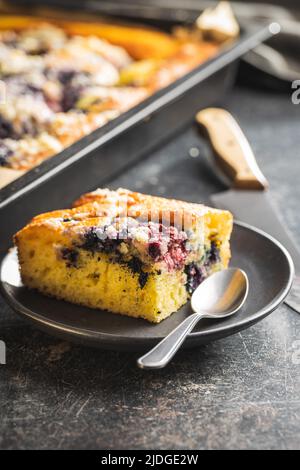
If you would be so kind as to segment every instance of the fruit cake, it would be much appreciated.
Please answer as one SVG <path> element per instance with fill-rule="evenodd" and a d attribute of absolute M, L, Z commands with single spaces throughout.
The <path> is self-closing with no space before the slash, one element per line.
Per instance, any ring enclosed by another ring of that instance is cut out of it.
<path fill-rule="evenodd" d="M 31 222 L 15 235 L 22 279 L 24 284 L 45 294 L 78 304 L 134 317 L 140 317 L 157 324 L 186 303 L 197 286 L 212 272 L 226 268 L 230 259 L 230 238 L 233 220 L 230 212 L 210 208 L 203 205 L 141 194 L 123 189 L 115 190 L 99 189 L 83 196 L 75 202 L 73 208 L 46 213 L 35 217 Z"/>

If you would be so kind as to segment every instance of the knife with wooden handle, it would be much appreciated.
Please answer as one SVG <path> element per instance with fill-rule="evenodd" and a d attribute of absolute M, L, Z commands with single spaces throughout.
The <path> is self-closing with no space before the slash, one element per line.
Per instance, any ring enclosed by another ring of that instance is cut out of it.
<path fill-rule="evenodd" d="M 230 210 L 236 219 L 253 225 L 268 233 L 278 240 L 289 252 L 293 260 L 295 268 L 295 276 L 292 288 L 284 302 L 300 314 L 300 253 L 291 236 L 285 228 L 270 200 L 267 181 L 260 169 L 247 139 L 235 119 L 225 110 L 217 108 L 209 108 L 201 111 L 195 116 L 202 133 L 208 140 L 213 150 L 216 165 L 230 183 L 230 189 L 211 196 L 211 200 L 216 207 Z"/>

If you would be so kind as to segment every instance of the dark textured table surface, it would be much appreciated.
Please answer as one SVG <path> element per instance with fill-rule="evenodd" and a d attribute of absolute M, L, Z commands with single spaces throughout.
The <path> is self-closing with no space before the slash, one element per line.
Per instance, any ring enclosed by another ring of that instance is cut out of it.
<path fill-rule="evenodd" d="M 7 365 L 0 365 L 0 448 L 44 448 L 152 449 L 289 448 L 300 448 L 300 316 L 284 305 L 262 322 L 239 334 L 193 350 L 180 352 L 167 369 L 154 372 L 138 370 L 135 365 L 136 354 L 128 353 L 104 352 L 66 343 L 37 331 L 15 315 L 0 298 L 0 340 L 5 341 L 7 348 Z M 292 105 L 289 97 L 246 90 L 235 89 L 222 103 L 238 117 L 254 149 L 260 164 L 271 184 L 274 201 L 300 246 L 299 176 L 300 172 L 300 106 Z M 195 129 L 189 128 L 176 139 L 110 184 L 111 188 L 121 186 L 137 190 L 194 201 L 207 200 L 210 193 L 223 189 L 210 170 L 204 158 L 205 148 Z M 199 157 L 190 157 L 191 146 L 199 149 Z"/>

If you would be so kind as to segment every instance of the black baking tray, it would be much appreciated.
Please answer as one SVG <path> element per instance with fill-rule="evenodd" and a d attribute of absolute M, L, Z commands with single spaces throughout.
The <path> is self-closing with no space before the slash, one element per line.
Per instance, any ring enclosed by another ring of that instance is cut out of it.
<path fill-rule="evenodd" d="M 175 134 L 182 128 L 190 123 L 198 110 L 211 105 L 219 99 L 233 83 L 238 59 L 244 54 L 270 36 L 268 24 L 255 24 L 241 25 L 241 35 L 235 42 L 225 48 L 216 56 L 175 82 L 151 96 L 137 106 L 76 142 L 54 157 L 49 159 L 0 190 L 0 254 L 12 245 L 12 235 L 38 213 L 58 208 L 68 207 L 79 195 L 102 185 Z M 185 18 L 178 20 L 178 15 L 166 14 L 166 9 L 151 9 L 151 15 L 136 10 L 132 22 L 147 23 L 156 23 L 160 28 L 169 29 L 176 25 L 193 23 L 201 11 L 181 10 L 180 18 Z M 130 11 L 123 10 L 118 16 L 130 21 Z M 105 15 L 116 17 L 116 11 L 109 12 L 105 7 Z"/>

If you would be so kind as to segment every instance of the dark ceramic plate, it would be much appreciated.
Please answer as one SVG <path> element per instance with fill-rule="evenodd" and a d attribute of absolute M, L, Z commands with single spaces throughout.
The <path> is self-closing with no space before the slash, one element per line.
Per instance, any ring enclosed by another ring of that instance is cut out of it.
<path fill-rule="evenodd" d="M 44 296 L 23 286 L 20 280 L 16 251 L 12 250 L 7 254 L 2 263 L 1 272 L 1 285 L 3 294 L 13 309 L 21 315 L 29 320 L 42 330 L 69 340 L 103 348 L 117 350 L 138 350 L 148 348 L 155 344 L 167 334 L 184 319 L 191 311 L 189 303 L 159 325 L 148 324 L 145 320 L 131 318 L 75 305 Z M 291 286 L 293 275 L 293 264 L 288 253 L 276 240 L 260 231 L 245 224 L 235 223 L 231 245 L 233 255 L 231 265 L 240 267 L 248 274 L 250 287 L 247 302 L 239 313 L 227 319 L 220 321 L 203 320 L 199 322 L 193 333 L 188 336 L 184 346 L 190 347 L 209 342 L 235 333 L 246 328 L 262 319 L 273 311 L 284 299 L 288 293 Z"/>

